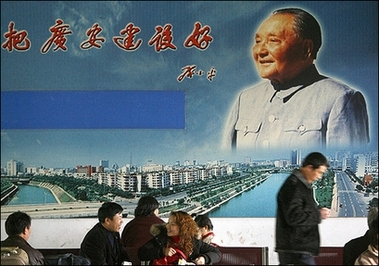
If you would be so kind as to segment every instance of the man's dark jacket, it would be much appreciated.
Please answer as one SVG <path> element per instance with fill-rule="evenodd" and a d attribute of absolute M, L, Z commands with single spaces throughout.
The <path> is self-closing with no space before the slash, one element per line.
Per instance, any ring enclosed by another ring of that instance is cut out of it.
<path fill-rule="evenodd" d="M 129 261 L 127 253 L 125 249 L 121 244 L 120 240 L 120 236 L 118 232 L 111 232 L 102 226 L 101 223 L 97 223 L 86 235 L 84 239 L 81 244 L 80 251 L 80 255 L 90 259 L 92 265 L 120 265 L 124 261 Z"/>
<path fill-rule="evenodd" d="M 45 263 L 43 254 L 38 250 L 34 248 L 24 239 L 21 236 L 17 235 L 11 235 L 3 241 L 1 241 L 1 246 L 8 247 L 16 246 L 22 249 L 28 254 L 29 262 L 30 265 L 44 265 Z"/>
<path fill-rule="evenodd" d="M 344 245 L 343 252 L 343 265 L 354 265 L 355 261 L 361 253 L 363 253 L 367 248 L 370 243 L 369 229 L 368 231 L 367 229 L 366 234 L 362 236 L 351 240 Z"/>
<path fill-rule="evenodd" d="M 276 236 L 276 245 L 275 252 L 281 252 L 310 254 L 316 257 L 319 253 L 320 239 L 318 225 L 321 221 L 321 216 L 316 202 L 314 198 L 313 189 L 311 184 L 307 182 L 301 172 L 297 168 L 286 180 L 282 186 L 277 196 Z"/>

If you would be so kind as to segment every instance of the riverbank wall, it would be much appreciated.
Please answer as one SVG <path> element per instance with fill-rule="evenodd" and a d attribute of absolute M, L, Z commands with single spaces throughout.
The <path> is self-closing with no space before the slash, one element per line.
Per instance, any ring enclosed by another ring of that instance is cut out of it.
<path fill-rule="evenodd" d="M 44 182 L 38 182 L 32 181 L 28 184 L 31 185 L 42 187 L 48 189 L 52 194 L 58 203 L 59 204 L 61 204 L 63 202 L 75 202 L 76 200 L 75 198 L 65 191 L 60 187 L 59 186 Z"/>
<path fill-rule="evenodd" d="M 265 181 L 271 176 L 269 175 L 268 175 L 264 177 L 264 178 L 253 184 L 244 188 L 240 191 L 232 194 L 227 198 L 219 203 L 215 204 L 214 206 L 208 207 L 203 206 L 200 202 L 196 202 L 196 208 L 195 208 L 189 212 L 190 214 L 195 213 L 201 215 L 207 214 L 208 213 L 226 203 L 230 200 L 255 187 L 259 185 Z"/>
<path fill-rule="evenodd" d="M 17 185 L 12 184 L 12 186 L 8 188 L 2 193 L 1 198 L 1 205 L 6 205 L 13 197 L 17 192 L 19 190 Z"/>

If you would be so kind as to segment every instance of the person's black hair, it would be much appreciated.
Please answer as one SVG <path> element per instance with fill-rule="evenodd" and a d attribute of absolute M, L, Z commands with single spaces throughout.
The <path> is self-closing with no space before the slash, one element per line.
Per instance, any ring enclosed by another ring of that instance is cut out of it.
<path fill-rule="evenodd" d="M 370 223 L 369 228 L 370 244 L 375 247 L 377 247 L 378 243 L 378 216 Z"/>
<path fill-rule="evenodd" d="M 378 207 L 378 199 L 379 198 L 375 197 L 369 202 L 369 206 L 372 207 Z"/>
<path fill-rule="evenodd" d="M 201 228 L 207 226 L 209 230 L 213 230 L 213 225 L 210 218 L 206 215 L 197 215 L 194 219 L 200 229 Z"/>
<path fill-rule="evenodd" d="M 159 204 L 157 200 L 152 196 L 142 196 L 139 200 L 136 208 L 134 212 L 135 217 L 142 216 L 149 216 L 154 215 L 154 211 L 159 208 Z"/>
<path fill-rule="evenodd" d="M 320 166 L 324 166 L 329 167 L 329 164 L 327 158 L 322 154 L 318 152 L 312 152 L 306 156 L 302 163 L 302 167 L 304 167 L 310 165 L 315 169 L 319 168 Z"/>
<path fill-rule="evenodd" d="M 27 214 L 23 212 L 17 211 L 8 216 L 5 222 L 5 227 L 6 233 L 10 236 L 14 235 L 18 235 L 24 232 L 25 228 L 30 228 L 31 224 L 31 217 Z"/>
<path fill-rule="evenodd" d="M 370 228 L 372 221 L 378 218 L 378 207 L 376 206 L 377 207 L 373 206 L 370 206 L 370 207 L 367 214 L 367 219 L 368 227 Z"/>
<path fill-rule="evenodd" d="M 98 211 L 98 218 L 99 222 L 104 223 L 106 218 L 113 219 L 114 215 L 122 213 L 123 209 L 122 206 L 114 202 L 106 202 L 102 204 Z"/>
<path fill-rule="evenodd" d="M 282 9 L 278 9 L 271 14 L 292 14 L 294 17 L 294 29 L 298 35 L 299 38 L 303 39 L 309 39 L 313 41 L 314 46 L 312 52 L 312 56 L 315 60 L 322 43 L 322 39 L 321 28 L 317 20 L 309 13 L 301 9 L 297 8 L 284 8 Z"/>

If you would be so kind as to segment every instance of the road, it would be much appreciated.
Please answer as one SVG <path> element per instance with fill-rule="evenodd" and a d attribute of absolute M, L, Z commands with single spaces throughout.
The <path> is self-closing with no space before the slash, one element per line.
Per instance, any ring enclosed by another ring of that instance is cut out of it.
<path fill-rule="evenodd" d="M 358 183 L 353 182 L 350 178 L 345 172 L 340 171 L 336 172 L 337 178 L 337 188 L 338 194 L 337 199 L 339 208 L 338 213 L 338 217 L 367 217 L 367 209 L 369 201 L 375 196 L 371 194 L 366 198 L 362 192 L 355 191 L 355 188 Z"/>

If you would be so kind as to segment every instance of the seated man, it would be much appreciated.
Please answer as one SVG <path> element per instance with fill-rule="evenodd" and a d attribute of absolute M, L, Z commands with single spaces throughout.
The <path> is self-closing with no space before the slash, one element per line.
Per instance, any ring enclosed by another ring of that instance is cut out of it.
<path fill-rule="evenodd" d="M 42 253 L 36 249 L 35 249 L 27 242 L 30 236 L 31 232 L 31 217 L 27 214 L 19 211 L 13 213 L 9 215 L 5 222 L 5 229 L 8 236 L 4 241 L 1 241 L 1 247 L 18 247 L 24 250 L 28 254 L 29 260 L 29 265 L 44 265 L 44 257 Z"/>
<path fill-rule="evenodd" d="M 361 253 L 365 251 L 370 243 L 370 241 L 369 230 L 367 230 L 365 234 L 365 235 L 355 238 L 351 240 L 344 245 L 343 252 L 343 265 L 354 265 L 355 261 Z M 372 203 L 368 212 L 367 218 L 367 222 L 370 229 L 370 225 L 374 219 L 377 219 L 378 215 L 378 200 L 377 198 L 373 198 Z"/>
<path fill-rule="evenodd" d="M 92 265 L 121 265 L 123 261 L 129 261 L 127 253 L 125 249 L 121 244 L 120 239 L 120 232 L 123 221 L 122 213 L 123 209 L 120 205 L 114 202 L 106 202 L 98 209 L 98 218 L 99 222 L 86 234 L 81 244 L 80 251 L 80 255 L 90 259 Z"/>
<path fill-rule="evenodd" d="M 364 252 L 360 254 L 356 260 L 354 265 L 378 265 L 378 235 L 379 237 L 378 230 L 378 217 L 376 217 L 374 221 L 372 221 L 369 227 L 370 243 L 367 248 Z"/>

